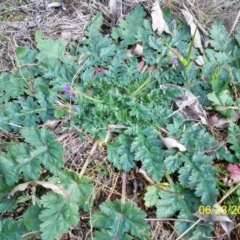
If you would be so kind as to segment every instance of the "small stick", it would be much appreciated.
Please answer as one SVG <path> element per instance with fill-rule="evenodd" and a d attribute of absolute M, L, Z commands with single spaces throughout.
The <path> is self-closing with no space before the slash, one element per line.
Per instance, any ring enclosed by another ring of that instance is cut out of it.
<path fill-rule="evenodd" d="M 230 196 L 240 185 L 240 183 L 237 185 L 232 189 L 224 196 L 223 197 L 218 203 L 220 205 L 228 196 L 229 198 L 229 194 Z"/>
<path fill-rule="evenodd" d="M 124 204 L 126 200 L 126 188 L 127 180 L 127 176 L 126 172 L 123 172 L 122 177 L 122 194 L 121 203 Z"/>
<path fill-rule="evenodd" d="M 150 184 L 154 185 L 154 181 L 149 177 L 147 173 L 144 169 L 140 168 L 138 171 L 142 176 L 143 174 L 143 176 Z"/>
<path fill-rule="evenodd" d="M 167 117 L 168 118 L 175 114 L 176 113 L 180 111 L 182 111 L 182 109 L 191 104 L 199 98 L 200 97 L 196 97 L 192 99 L 191 99 L 188 101 L 182 104 L 179 108 L 179 109 L 176 110 Z"/>
<path fill-rule="evenodd" d="M 95 141 L 94 145 L 93 145 L 91 150 L 85 162 L 81 171 L 79 175 L 80 177 L 80 179 L 83 175 L 91 159 L 91 158 L 93 155 L 99 143 L 98 141 Z"/>
<path fill-rule="evenodd" d="M 233 32 L 237 24 L 240 17 L 240 9 L 236 18 L 230 31 L 230 32 L 229 36 L 231 36 L 231 35 Z"/>
<path fill-rule="evenodd" d="M 177 238 L 176 240 L 181 240 L 183 236 L 187 233 L 196 225 L 202 220 L 200 219 L 197 221 L 190 227 Z"/>

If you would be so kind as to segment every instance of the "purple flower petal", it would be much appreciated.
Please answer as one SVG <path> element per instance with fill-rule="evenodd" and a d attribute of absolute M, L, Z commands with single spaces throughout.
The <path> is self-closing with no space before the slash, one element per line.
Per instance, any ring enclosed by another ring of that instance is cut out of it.
<path fill-rule="evenodd" d="M 71 88 L 69 84 L 66 84 L 64 88 L 63 89 L 64 93 L 69 93 L 71 89 Z"/>
<path fill-rule="evenodd" d="M 179 58 L 176 57 L 172 58 L 172 63 L 175 65 L 179 64 L 178 63 L 178 59 Z"/>
<path fill-rule="evenodd" d="M 71 100 L 72 99 L 75 99 L 76 98 L 76 94 L 72 92 L 70 95 Z"/>

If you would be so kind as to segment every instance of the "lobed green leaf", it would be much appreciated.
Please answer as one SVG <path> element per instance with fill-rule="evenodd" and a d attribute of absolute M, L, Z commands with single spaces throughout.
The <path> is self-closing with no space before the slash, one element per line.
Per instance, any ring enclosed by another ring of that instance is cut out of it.
<path fill-rule="evenodd" d="M 128 233 L 141 239 L 149 239 L 147 238 L 149 227 L 144 221 L 145 213 L 140 210 L 129 203 L 125 203 L 123 204 L 117 201 L 113 202 L 107 202 L 100 205 L 100 211 L 93 214 L 93 218 L 92 221 L 95 227 L 103 229 L 108 229 L 108 233 L 112 237 L 117 236 L 121 239 L 132 239 L 130 238 L 126 238 L 125 234 Z"/>

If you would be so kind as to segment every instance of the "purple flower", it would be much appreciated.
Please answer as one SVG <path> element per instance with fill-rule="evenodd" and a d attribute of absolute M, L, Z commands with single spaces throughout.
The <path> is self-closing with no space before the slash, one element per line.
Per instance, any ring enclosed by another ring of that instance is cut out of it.
<path fill-rule="evenodd" d="M 65 94 L 68 93 L 70 94 L 70 98 L 73 99 L 77 98 L 76 97 L 76 93 L 72 92 L 71 91 L 71 86 L 68 84 L 66 84 L 64 88 L 63 89 L 63 90 Z"/>
<path fill-rule="evenodd" d="M 69 84 L 66 84 L 64 88 L 63 89 L 64 93 L 69 93 L 71 89 L 71 88 Z"/>
<path fill-rule="evenodd" d="M 71 100 L 72 99 L 75 99 L 76 97 L 76 95 L 73 91 L 70 95 Z"/>
<path fill-rule="evenodd" d="M 177 65 L 178 63 L 178 59 L 179 58 L 176 57 L 172 58 L 172 61 L 173 65 Z"/>

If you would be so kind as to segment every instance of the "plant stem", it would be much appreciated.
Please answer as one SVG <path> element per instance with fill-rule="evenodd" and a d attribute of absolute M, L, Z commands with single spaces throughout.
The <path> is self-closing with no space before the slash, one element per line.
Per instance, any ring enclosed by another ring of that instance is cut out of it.
<path fill-rule="evenodd" d="M 164 173 L 164 174 L 168 181 L 170 185 L 170 186 L 174 187 L 175 186 L 170 176 L 167 172 L 166 169 Z"/>
<path fill-rule="evenodd" d="M 190 42 L 190 46 L 188 50 L 187 59 L 188 60 L 190 60 L 190 56 L 192 51 L 193 46 L 195 37 L 198 29 L 198 26 L 196 26 L 196 28 L 194 32 L 194 34 Z"/>
<path fill-rule="evenodd" d="M 158 68 L 156 68 L 152 74 L 153 75 L 150 75 L 144 83 L 130 95 L 133 97 L 136 96 L 143 88 L 144 90 L 144 88 L 150 81 L 154 76 L 156 73 L 160 68 L 159 66 Z M 169 69 L 163 72 L 159 78 L 160 79 L 172 69 L 170 67 Z M 151 82 L 153 83 L 157 81 L 156 79 L 155 81 Z"/>
<path fill-rule="evenodd" d="M 134 91 L 131 95 L 134 96 L 139 92 L 149 83 L 153 76 L 154 75 L 150 75 L 147 79 L 138 89 Z"/>

